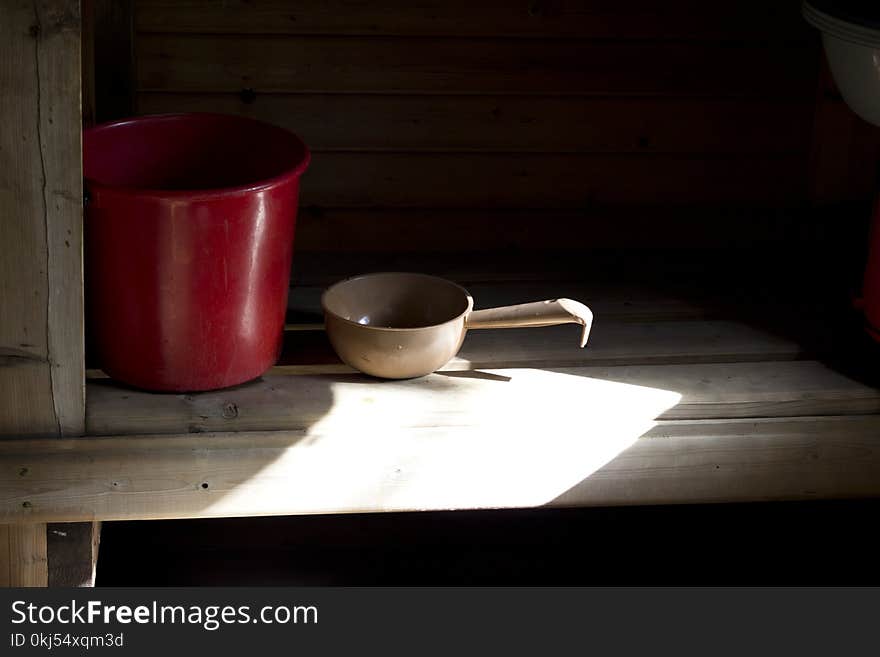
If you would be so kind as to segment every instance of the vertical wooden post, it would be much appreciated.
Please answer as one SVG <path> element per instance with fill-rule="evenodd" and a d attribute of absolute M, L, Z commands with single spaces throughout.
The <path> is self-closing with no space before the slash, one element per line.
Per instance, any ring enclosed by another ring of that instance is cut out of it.
<path fill-rule="evenodd" d="M 10 439 L 20 436 L 66 436 L 84 433 L 85 388 L 84 381 L 80 63 L 80 0 L 5 0 L 0 7 L 0 233 L 0 434 Z M 7 526 L 0 531 L 0 582 L 13 586 L 45 586 L 48 582 L 46 524 Z M 27 467 L 19 475 L 27 478 Z"/>
<path fill-rule="evenodd" d="M 46 525 L 41 523 L 25 525 L 0 525 L 0 586 L 43 587 L 47 586 L 47 546 Z"/>

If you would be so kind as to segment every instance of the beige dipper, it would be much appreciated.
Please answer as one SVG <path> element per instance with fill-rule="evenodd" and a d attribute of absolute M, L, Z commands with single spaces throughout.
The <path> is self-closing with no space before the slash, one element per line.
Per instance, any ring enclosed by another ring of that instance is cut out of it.
<path fill-rule="evenodd" d="M 568 299 L 556 299 L 474 311 L 472 297 L 463 287 L 438 277 L 417 273 L 384 272 L 358 276 L 338 282 L 324 292 L 322 302 L 328 338 L 341 360 L 357 370 L 380 378 L 399 379 L 419 377 L 439 369 L 458 353 L 468 329 L 534 327 L 573 323 L 582 325 L 581 348 L 586 344 L 594 315 L 584 304 Z"/>

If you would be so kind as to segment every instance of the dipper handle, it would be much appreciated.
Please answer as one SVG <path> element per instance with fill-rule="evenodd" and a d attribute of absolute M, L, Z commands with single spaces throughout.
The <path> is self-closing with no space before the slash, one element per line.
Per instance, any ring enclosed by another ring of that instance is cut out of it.
<path fill-rule="evenodd" d="M 583 327 L 580 346 L 584 347 L 587 343 L 593 320 L 593 313 L 586 305 L 570 299 L 562 298 L 473 311 L 467 315 L 465 322 L 467 329 L 534 327 L 549 326 L 570 323 L 577 323 Z"/>

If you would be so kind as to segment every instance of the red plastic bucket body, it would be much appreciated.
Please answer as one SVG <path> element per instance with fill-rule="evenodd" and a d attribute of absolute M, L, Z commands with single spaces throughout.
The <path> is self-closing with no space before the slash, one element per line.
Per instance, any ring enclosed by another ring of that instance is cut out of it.
<path fill-rule="evenodd" d="M 242 117 L 210 114 L 183 114 L 141 117 L 97 126 L 84 131 L 83 146 L 87 201 L 85 224 L 86 292 L 90 338 L 102 369 L 113 378 L 136 387 L 160 391 L 199 391 L 232 386 L 260 376 L 278 359 L 283 335 L 300 178 L 309 162 L 309 151 L 296 136 L 280 128 Z"/>

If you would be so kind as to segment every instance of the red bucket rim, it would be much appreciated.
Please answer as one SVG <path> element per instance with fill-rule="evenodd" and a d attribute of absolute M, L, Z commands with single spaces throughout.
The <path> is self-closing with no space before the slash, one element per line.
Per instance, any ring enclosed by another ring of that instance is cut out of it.
<path fill-rule="evenodd" d="M 139 187 L 108 185 L 84 175 L 84 179 L 90 189 L 99 190 L 103 193 L 110 193 L 143 197 L 194 199 L 199 198 L 220 198 L 251 193 L 271 188 L 300 177 L 306 171 L 311 159 L 311 153 L 304 141 L 295 133 L 285 128 L 260 120 L 239 115 L 210 112 L 179 112 L 144 115 L 105 122 L 86 128 L 83 132 L 84 141 L 88 135 L 124 125 L 150 123 L 181 119 L 221 119 L 256 124 L 275 130 L 294 139 L 301 149 L 302 155 L 296 165 L 275 176 L 242 185 L 215 188 L 197 189 L 160 189 L 152 187 Z"/>

